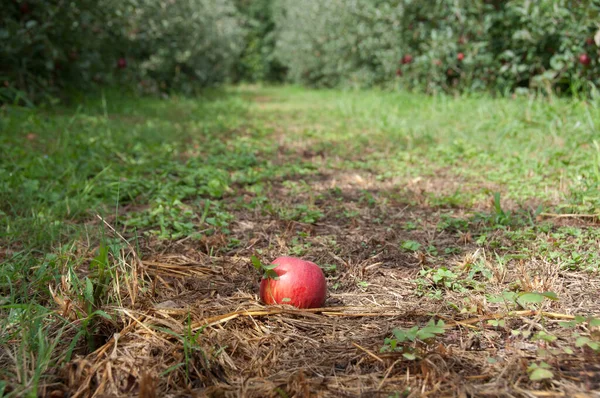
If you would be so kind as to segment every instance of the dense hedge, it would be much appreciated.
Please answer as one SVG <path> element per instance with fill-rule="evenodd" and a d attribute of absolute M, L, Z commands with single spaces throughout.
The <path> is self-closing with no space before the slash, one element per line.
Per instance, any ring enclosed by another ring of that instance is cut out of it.
<path fill-rule="evenodd" d="M 162 90 L 168 90 L 172 88 L 190 90 L 195 86 L 207 86 L 222 82 L 228 79 L 243 47 L 243 35 L 238 12 L 232 1 L 222 0 L 181 0 L 168 2 L 160 0 L 129 0 L 130 5 L 127 13 L 131 27 L 128 35 L 131 56 L 137 64 L 141 76 L 148 82 L 157 82 Z"/>
<path fill-rule="evenodd" d="M 0 102 L 23 98 L 35 101 L 48 94 L 55 95 L 70 86 L 80 89 L 95 83 L 111 84 L 120 83 L 140 83 L 148 89 L 188 88 L 216 84 L 227 79 L 243 47 L 243 32 L 237 10 L 232 0 L 81 0 L 75 1 L 19 0 L 3 0 L 0 24 Z"/>
<path fill-rule="evenodd" d="M 417 89 L 427 92 L 488 90 L 506 93 L 524 89 L 565 92 L 588 91 L 600 83 L 599 44 L 599 2 L 592 0 L 295 0 L 83 0 L 76 1 L 44 0 L 3 0 L 0 24 L 0 103 L 20 98 L 34 101 L 63 92 L 70 86 L 79 89 L 95 84 L 134 84 L 148 91 L 190 90 L 227 81 L 278 81 L 283 79 L 319 87 L 353 86 L 358 87 L 383 86 Z"/>
<path fill-rule="evenodd" d="M 319 86 L 336 86 L 342 84 L 351 84 L 359 86 L 367 86 L 388 81 L 393 77 L 402 50 L 398 45 L 398 39 L 402 34 L 401 28 L 402 8 L 392 5 L 390 1 L 362 0 L 332 0 L 328 1 L 310 0 L 299 2 L 292 0 L 281 0 L 276 7 L 275 16 L 278 37 L 276 55 L 288 69 L 288 78 L 294 81 Z"/>
<path fill-rule="evenodd" d="M 451 0 L 420 1 L 416 0 L 279 0 L 275 16 L 278 38 L 276 55 L 289 70 L 289 78 L 293 81 L 316 86 L 350 85 L 363 87 L 381 83 L 397 82 L 404 87 L 432 92 L 443 91 L 489 89 L 502 92 L 509 92 L 521 88 L 566 90 L 588 88 L 599 83 L 598 42 L 593 39 L 598 29 L 598 5 L 592 1 L 560 0 L 497 0 L 493 1 Z"/>

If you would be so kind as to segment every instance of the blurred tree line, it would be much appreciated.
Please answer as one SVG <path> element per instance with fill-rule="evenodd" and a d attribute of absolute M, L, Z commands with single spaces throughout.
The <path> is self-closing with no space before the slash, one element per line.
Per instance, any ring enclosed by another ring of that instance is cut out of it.
<path fill-rule="evenodd" d="M 568 93 L 594 92 L 600 78 L 599 45 L 600 4 L 593 0 L 435 0 L 425 2 L 416 0 L 80 0 L 1 0 L 0 39 L 0 102 L 34 103 L 59 96 L 74 90 L 85 90 L 101 85 L 127 85 L 147 93 L 176 91 L 190 93 L 203 87 L 234 82 L 293 82 L 318 87 L 365 87 L 380 86 L 432 92 L 490 91 L 504 94 L 522 90 Z"/>

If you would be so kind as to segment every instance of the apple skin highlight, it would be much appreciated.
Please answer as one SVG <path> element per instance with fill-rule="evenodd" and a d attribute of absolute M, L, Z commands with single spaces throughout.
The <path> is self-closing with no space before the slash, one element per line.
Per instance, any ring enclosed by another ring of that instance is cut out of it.
<path fill-rule="evenodd" d="M 277 265 L 274 270 L 280 278 L 276 279 L 267 278 L 262 280 L 260 286 L 260 297 L 262 302 L 268 305 L 279 304 L 287 304 L 295 307 L 304 309 L 309 308 L 318 308 L 322 307 L 325 301 L 327 292 L 327 286 L 325 277 L 320 267 L 315 263 L 297 258 L 284 256 L 276 259 L 271 263 Z"/>

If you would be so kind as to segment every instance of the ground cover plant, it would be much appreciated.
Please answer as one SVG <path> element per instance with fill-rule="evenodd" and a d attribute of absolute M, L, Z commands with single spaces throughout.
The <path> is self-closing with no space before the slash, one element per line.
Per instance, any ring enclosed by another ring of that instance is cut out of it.
<path fill-rule="evenodd" d="M 600 115 L 594 101 L 428 97 L 401 93 L 314 91 L 294 87 L 268 88 L 244 86 L 211 92 L 197 98 L 143 98 L 109 91 L 79 98 L 76 106 L 31 109 L 4 106 L 0 121 L 0 395 L 9 396 L 255 396 L 468 396 L 584 396 L 599 388 L 600 373 L 597 300 L 600 234 L 597 229 L 600 173 L 600 150 L 596 128 Z M 301 310 L 261 305 L 256 260 L 267 263 L 282 255 L 298 256 L 322 266 L 330 290 L 323 309 Z"/>

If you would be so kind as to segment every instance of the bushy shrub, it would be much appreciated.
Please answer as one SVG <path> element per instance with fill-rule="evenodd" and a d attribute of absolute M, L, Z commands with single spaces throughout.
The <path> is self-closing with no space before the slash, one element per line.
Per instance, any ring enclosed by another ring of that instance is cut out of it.
<path fill-rule="evenodd" d="M 505 93 L 521 89 L 535 89 L 564 91 L 592 87 L 599 83 L 598 43 L 593 39 L 598 29 L 597 20 L 599 7 L 591 1 L 561 0 L 451 0 L 418 1 L 414 0 L 333 0 L 325 2 L 317 0 L 281 0 L 276 15 L 278 38 L 276 55 L 289 70 L 289 78 L 294 81 L 317 86 L 335 86 L 349 84 L 363 86 L 397 83 L 406 88 L 430 92 L 491 90 Z"/>
<path fill-rule="evenodd" d="M 47 95 L 55 95 L 70 86 L 79 90 L 98 83 L 106 84 L 143 82 L 147 86 L 165 90 L 172 88 L 186 88 L 216 84 L 227 79 L 243 45 L 243 33 L 237 11 L 232 0 L 92 0 L 66 1 L 23 0 L 4 0 L 0 17 L 0 103 L 20 98 L 36 101 Z"/>
<path fill-rule="evenodd" d="M 106 72 L 116 68 L 118 60 L 118 49 L 124 33 L 124 24 L 121 1 L 113 0 L 81 0 L 77 2 L 62 2 L 38 0 L 4 0 L 0 17 L 0 80 L 2 84 L 0 91 L 0 102 L 16 98 L 28 98 L 34 101 L 40 99 L 45 93 L 54 92 L 68 85 L 78 85 L 105 78 Z"/>
<path fill-rule="evenodd" d="M 291 0 L 281 0 L 277 5 L 275 15 L 277 38 L 276 55 L 288 69 L 288 76 L 291 80 L 318 86 L 330 87 L 339 85 L 368 86 L 389 80 L 396 69 L 396 62 L 401 52 L 400 46 L 402 9 L 391 1 L 373 0 L 332 0 L 328 1 L 312 0 L 299 1 Z"/>
<path fill-rule="evenodd" d="M 131 53 L 137 64 L 141 77 L 158 84 L 160 88 L 168 90 L 172 88 L 188 90 L 195 86 L 207 86 L 222 82 L 228 78 L 240 52 L 243 47 L 243 33 L 237 11 L 232 1 L 224 0 L 173 0 L 169 1 L 153 0 L 130 0 L 129 18 L 131 26 L 129 37 Z"/>

